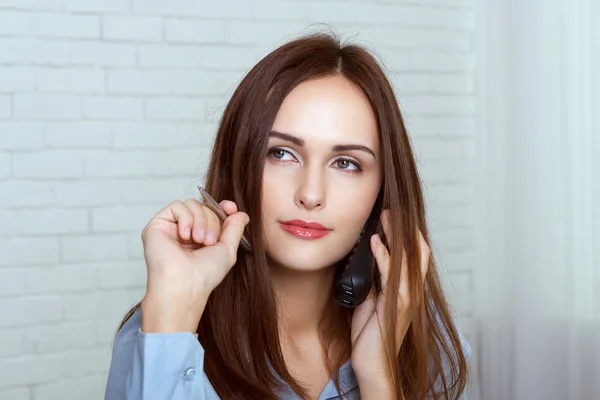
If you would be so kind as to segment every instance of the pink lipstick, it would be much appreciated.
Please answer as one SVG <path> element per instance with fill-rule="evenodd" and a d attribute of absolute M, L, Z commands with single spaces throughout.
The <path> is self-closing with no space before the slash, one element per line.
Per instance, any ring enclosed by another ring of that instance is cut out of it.
<path fill-rule="evenodd" d="M 296 220 L 280 221 L 280 225 L 282 229 L 291 234 L 297 237 L 305 239 L 317 239 L 325 236 L 331 232 L 332 230 L 318 223 L 314 222 L 306 222 L 302 220 L 294 219 Z"/>

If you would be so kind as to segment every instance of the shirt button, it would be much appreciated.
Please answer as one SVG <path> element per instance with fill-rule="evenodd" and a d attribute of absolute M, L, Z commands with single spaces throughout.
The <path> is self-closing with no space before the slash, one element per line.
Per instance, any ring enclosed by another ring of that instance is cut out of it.
<path fill-rule="evenodd" d="M 184 379 L 188 381 L 192 381 L 195 377 L 196 376 L 196 372 L 194 368 L 191 367 L 186 369 L 183 375 Z"/>

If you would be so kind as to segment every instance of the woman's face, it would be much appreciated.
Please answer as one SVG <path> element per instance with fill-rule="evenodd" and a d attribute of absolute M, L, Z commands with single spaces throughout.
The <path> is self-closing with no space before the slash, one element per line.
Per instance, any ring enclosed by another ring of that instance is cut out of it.
<path fill-rule="evenodd" d="M 382 178 L 380 150 L 376 118 L 367 99 L 360 89 L 342 76 L 334 76 L 306 81 L 295 87 L 285 99 L 276 117 L 269 140 L 269 149 L 264 170 L 262 200 L 263 229 L 267 255 L 276 263 L 285 268 L 308 271 L 329 267 L 343 258 L 353 247 L 378 195 Z"/>

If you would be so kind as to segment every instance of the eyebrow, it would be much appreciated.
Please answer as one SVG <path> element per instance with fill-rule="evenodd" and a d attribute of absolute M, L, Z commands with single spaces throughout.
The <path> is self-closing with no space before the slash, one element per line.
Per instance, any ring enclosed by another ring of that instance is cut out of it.
<path fill-rule="evenodd" d="M 363 145 L 355 144 L 339 144 L 332 147 L 333 152 L 337 152 L 355 150 L 362 151 L 372 155 L 376 160 L 376 155 L 370 148 Z M 276 137 L 283 140 L 288 141 L 297 145 L 301 147 L 304 146 L 305 142 L 304 140 L 296 136 L 289 134 L 276 131 L 270 131 L 270 137 Z"/>

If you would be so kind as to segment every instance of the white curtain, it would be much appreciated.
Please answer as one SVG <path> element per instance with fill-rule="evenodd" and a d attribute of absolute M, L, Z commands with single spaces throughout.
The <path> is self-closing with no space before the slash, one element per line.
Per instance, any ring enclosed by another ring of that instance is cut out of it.
<path fill-rule="evenodd" d="M 479 76 L 482 111 L 479 147 L 481 172 L 479 178 L 480 252 L 476 294 L 476 312 L 479 331 L 473 366 L 473 382 L 470 399 L 495 400 L 600 400 L 600 52 L 600 3 L 596 0 L 481 0 L 479 4 Z"/>

